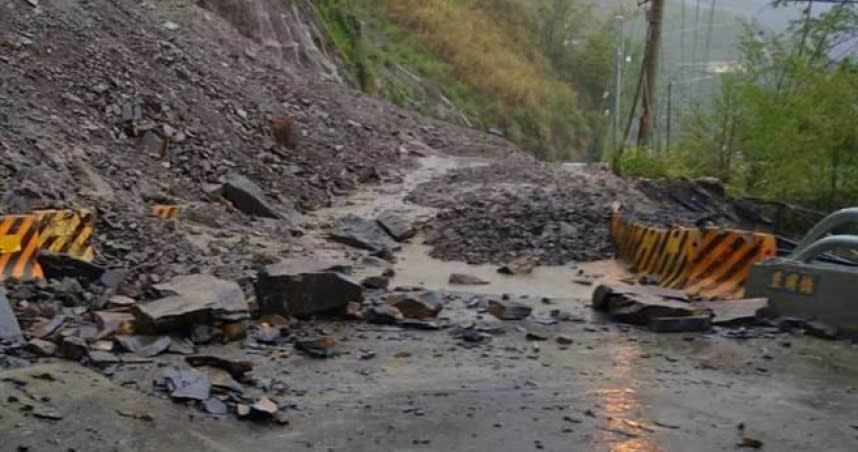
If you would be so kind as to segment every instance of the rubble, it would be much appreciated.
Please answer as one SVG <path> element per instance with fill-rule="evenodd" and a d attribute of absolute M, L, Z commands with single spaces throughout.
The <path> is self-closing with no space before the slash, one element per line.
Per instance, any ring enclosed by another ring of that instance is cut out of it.
<path fill-rule="evenodd" d="M 377 219 L 378 224 L 395 240 L 401 242 L 414 237 L 417 232 L 411 221 L 409 220 L 401 213 L 393 211 L 384 211 Z"/>
<path fill-rule="evenodd" d="M 115 338 L 117 343 L 125 350 L 138 356 L 147 358 L 155 356 L 164 352 L 171 346 L 172 341 L 169 336 L 128 336 L 120 335 Z"/>
<path fill-rule="evenodd" d="M 381 304 L 379 305 L 372 306 L 363 312 L 363 316 L 368 323 L 389 325 L 396 324 L 404 318 L 403 314 L 395 306 L 387 304 Z"/>
<path fill-rule="evenodd" d="M 422 291 L 418 292 L 393 293 L 388 295 L 384 298 L 384 302 L 393 306 L 406 318 L 413 319 L 423 319 L 437 316 L 443 308 L 441 297 L 437 292 L 431 291 Z"/>
<path fill-rule="evenodd" d="M 32 338 L 28 343 L 28 348 L 35 353 L 41 356 L 49 357 L 55 355 L 57 351 L 57 345 L 53 342 L 42 339 L 36 338 Z"/>
<path fill-rule="evenodd" d="M 246 379 L 248 375 L 253 369 L 253 365 L 250 361 L 226 359 L 222 357 L 209 355 L 197 355 L 193 356 L 188 356 L 184 359 L 191 367 L 203 367 L 201 366 L 213 367 L 225 370 L 234 378 L 240 381 Z"/>
<path fill-rule="evenodd" d="M 648 324 L 651 331 L 662 333 L 693 332 L 703 332 L 708 331 L 711 327 L 711 316 L 707 315 L 692 315 L 680 317 L 653 317 L 649 319 Z"/>
<path fill-rule="evenodd" d="M 354 215 L 348 215 L 339 219 L 330 233 L 330 237 L 334 240 L 345 244 L 351 246 L 367 250 L 381 257 L 386 258 L 394 251 L 400 247 L 377 222 L 363 219 Z"/>
<path fill-rule="evenodd" d="M 735 326 L 752 323 L 758 320 L 760 311 L 766 308 L 768 304 L 768 300 L 764 298 L 751 299 L 731 300 L 728 302 L 719 301 L 713 302 L 703 302 L 697 303 L 697 306 L 712 313 L 712 324 L 719 326 Z"/>
<path fill-rule="evenodd" d="M 491 283 L 478 277 L 472 275 L 460 273 L 451 273 L 448 282 L 452 285 L 487 285 Z"/>
<path fill-rule="evenodd" d="M 341 273 L 323 270 L 317 263 L 298 264 L 294 263 L 269 264 L 260 274 L 255 289 L 258 304 L 263 314 L 281 314 L 297 316 L 306 316 L 342 310 L 350 302 L 363 302 L 363 288 L 357 283 Z"/>
<path fill-rule="evenodd" d="M 57 354 L 62 357 L 70 360 L 79 361 L 87 355 L 88 351 L 87 345 L 84 339 L 72 336 L 63 337 L 58 346 Z"/>

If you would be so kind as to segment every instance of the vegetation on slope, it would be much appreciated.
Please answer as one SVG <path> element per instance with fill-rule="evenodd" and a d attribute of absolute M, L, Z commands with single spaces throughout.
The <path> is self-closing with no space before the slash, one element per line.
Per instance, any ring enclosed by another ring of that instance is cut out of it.
<path fill-rule="evenodd" d="M 601 22 L 595 19 L 582 0 L 317 0 L 317 8 L 335 42 L 364 91 L 382 95 L 402 105 L 485 129 L 496 129 L 541 157 L 551 159 L 583 158 L 586 153 L 598 156 L 596 137 L 602 133 L 603 120 L 600 111 L 602 96 L 610 81 L 613 61 L 612 36 Z"/>

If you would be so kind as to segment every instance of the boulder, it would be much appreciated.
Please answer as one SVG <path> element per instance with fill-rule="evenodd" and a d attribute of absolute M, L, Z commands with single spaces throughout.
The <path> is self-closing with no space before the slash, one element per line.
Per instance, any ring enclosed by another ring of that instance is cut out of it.
<path fill-rule="evenodd" d="M 255 288 L 257 298 L 262 314 L 284 314 L 294 316 L 306 316 L 340 310 L 344 309 L 349 302 L 363 302 L 363 289 L 361 285 L 343 274 L 324 269 L 331 267 L 323 265 L 310 263 L 303 265 L 299 263 L 279 263 L 267 266 L 259 275 Z"/>
<path fill-rule="evenodd" d="M 237 173 L 231 173 L 227 176 L 227 180 L 221 188 L 223 197 L 229 201 L 239 210 L 251 216 L 263 217 L 281 219 L 285 216 L 273 207 L 266 198 L 262 190 L 249 179 L 244 176 Z"/>
<path fill-rule="evenodd" d="M 383 304 L 379 305 L 373 306 L 364 311 L 363 316 L 367 322 L 374 324 L 391 325 L 396 324 L 403 319 L 403 315 L 395 306 L 387 304 Z"/>
<path fill-rule="evenodd" d="M 412 222 L 403 215 L 393 211 L 384 211 L 377 219 L 378 224 L 392 237 L 398 241 L 403 241 L 414 237 L 417 232 Z"/>
<path fill-rule="evenodd" d="M 133 307 L 134 314 L 137 319 L 137 326 L 140 331 L 162 332 L 181 327 L 189 327 L 195 323 L 205 323 L 217 320 L 231 322 L 249 318 L 249 306 L 239 285 L 234 282 L 220 279 L 208 274 L 179 276 L 168 283 L 156 285 L 155 289 L 167 297 L 145 304 L 138 304 Z"/>
<path fill-rule="evenodd" d="M 695 307 L 688 303 L 678 301 L 654 294 L 647 290 L 638 287 L 616 282 L 606 283 L 598 285 L 592 296 L 592 306 L 595 310 L 609 313 L 615 320 L 626 323 L 642 325 L 648 325 L 652 319 L 663 318 L 692 317 L 702 313 L 701 309 Z"/>
<path fill-rule="evenodd" d="M 377 222 L 366 220 L 353 215 L 348 215 L 339 219 L 336 223 L 329 236 L 334 240 L 347 245 L 367 250 L 377 254 L 389 255 L 392 251 L 396 250 L 400 247 Z"/>
<path fill-rule="evenodd" d="M 385 299 L 386 303 L 395 307 L 401 312 L 404 317 L 412 319 L 423 319 L 437 316 L 443 308 L 443 304 L 440 296 L 437 292 L 427 291 L 409 292 L 389 294 Z"/>

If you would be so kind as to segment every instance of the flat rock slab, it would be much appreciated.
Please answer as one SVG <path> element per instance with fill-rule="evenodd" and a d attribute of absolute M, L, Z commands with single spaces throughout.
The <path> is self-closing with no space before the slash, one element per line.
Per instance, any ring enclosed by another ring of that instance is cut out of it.
<path fill-rule="evenodd" d="M 757 313 L 768 306 L 768 299 L 764 298 L 756 298 L 754 299 L 747 299 L 723 301 L 717 301 L 696 303 L 695 306 L 708 310 L 713 314 L 712 322 L 714 325 L 725 326 L 752 323 L 758 318 Z"/>
<path fill-rule="evenodd" d="M 283 314 L 297 316 L 306 316 L 343 310 L 349 302 L 363 302 L 363 288 L 361 284 L 340 273 L 315 269 L 310 266 L 304 267 L 303 271 L 296 269 L 294 264 L 271 264 L 262 271 L 255 286 L 256 295 L 262 314 Z"/>
<path fill-rule="evenodd" d="M 7 298 L 4 293 L 0 293 L 0 341 L 19 341 L 24 337 L 22 332 L 16 316 Z"/>
<path fill-rule="evenodd" d="M 165 386 L 171 398 L 178 400 L 191 400 L 204 401 L 208 399 L 210 395 L 211 385 L 207 374 L 194 370 L 186 369 L 168 368 L 163 371 L 161 376 L 163 385 Z"/>
<path fill-rule="evenodd" d="M 284 215 L 272 206 L 266 198 L 263 191 L 258 186 L 245 176 L 237 173 L 230 173 L 227 177 L 227 182 L 221 187 L 223 197 L 233 204 L 239 210 L 249 215 L 253 216 L 280 219 L 284 218 Z"/>
<path fill-rule="evenodd" d="M 353 215 L 348 215 L 338 220 L 330 234 L 331 239 L 347 245 L 363 249 L 380 254 L 388 254 L 395 250 L 399 249 L 399 246 L 383 228 L 375 221 L 366 220 Z"/>
<path fill-rule="evenodd" d="M 593 291 L 592 306 L 595 310 L 609 313 L 615 320 L 626 323 L 642 325 L 648 325 L 651 319 L 661 318 L 689 317 L 704 313 L 699 309 L 690 304 L 665 298 L 654 294 L 646 290 L 641 290 L 636 286 L 615 282 L 603 282 Z"/>
<path fill-rule="evenodd" d="M 394 211 L 384 211 L 377 219 L 378 224 L 393 238 L 397 241 L 403 241 L 414 237 L 417 231 L 412 222 L 402 214 Z"/>
<path fill-rule="evenodd" d="M 205 323 L 213 320 L 236 321 L 249 318 L 249 306 L 239 285 L 235 282 L 224 280 L 205 274 L 179 276 L 168 283 L 156 285 L 155 289 L 164 294 L 173 295 L 148 303 L 134 306 L 134 313 L 138 320 L 137 325 L 141 331 L 165 332 L 177 327 L 188 326 L 194 323 Z"/>

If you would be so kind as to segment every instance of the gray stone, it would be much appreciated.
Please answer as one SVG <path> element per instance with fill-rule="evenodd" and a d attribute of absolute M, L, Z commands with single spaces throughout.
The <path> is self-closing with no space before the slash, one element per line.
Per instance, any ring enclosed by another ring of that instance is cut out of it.
<path fill-rule="evenodd" d="M 223 415 L 227 414 L 228 410 L 227 406 L 224 402 L 219 399 L 215 398 L 209 398 L 203 402 L 203 407 L 208 414 L 217 415 Z"/>
<path fill-rule="evenodd" d="M 487 311 L 500 320 L 521 320 L 530 316 L 532 312 L 532 307 L 528 305 L 514 301 L 508 300 L 499 300 L 493 299 L 488 302 Z"/>
<path fill-rule="evenodd" d="M 487 281 L 483 280 L 480 278 L 472 275 L 460 273 L 452 273 L 449 278 L 449 284 L 454 285 L 486 285 L 491 284 Z"/>
<path fill-rule="evenodd" d="M 669 299 L 649 293 L 645 290 L 639 290 L 638 287 L 616 282 L 600 284 L 595 290 L 592 297 L 592 306 L 595 310 L 609 313 L 615 320 L 626 323 L 642 325 L 647 325 L 652 318 L 686 317 L 693 316 L 700 314 L 701 310 L 687 303 Z"/>
<path fill-rule="evenodd" d="M 49 357 L 54 355 L 57 350 L 57 346 L 53 342 L 38 338 L 34 338 L 28 342 L 28 346 L 29 350 L 41 356 Z"/>
<path fill-rule="evenodd" d="M 84 161 L 80 159 L 73 159 L 72 172 L 77 176 L 77 180 L 81 182 L 81 194 L 85 196 L 89 196 L 96 199 L 109 202 L 114 201 L 116 197 L 113 189 L 99 173 Z"/>
<path fill-rule="evenodd" d="M 87 346 L 85 341 L 78 337 L 69 336 L 62 339 L 58 348 L 58 354 L 62 357 L 71 360 L 78 361 L 87 355 Z"/>
<path fill-rule="evenodd" d="M 363 286 L 369 289 L 387 289 L 390 281 L 389 278 L 382 276 L 371 276 L 364 279 L 361 283 Z"/>
<path fill-rule="evenodd" d="M 107 366 L 119 363 L 119 358 L 112 353 L 106 351 L 90 350 L 87 354 L 88 359 L 93 365 L 98 366 Z"/>
<path fill-rule="evenodd" d="M 239 210 L 249 215 L 268 218 L 283 219 L 285 218 L 284 214 L 275 209 L 266 198 L 261 188 L 244 176 L 237 173 L 230 173 L 227 177 L 227 182 L 221 187 L 223 197 L 229 201 Z"/>
<path fill-rule="evenodd" d="M 309 356 L 315 358 L 328 358 L 335 355 L 335 348 L 338 342 L 331 336 L 319 336 L 321 337 L 316 337 L 297 340 L 295 344 L 297 349 L 301 350 Z"/>
<path fill-rule="evenodd" d="M 393 211 L 384 211 L 377 219 L 378 224 L 392 237 L 398 241 L 403 241 L 414 237 L 417 231 L 414 227 L 412 222 L 403 215 Z"/>
<path fill-rule="evenodd" d="M 262 314 L 283 314 L 295 316 L 306 316 L 345 309 L 349 302 L 363 302 L 363 287 L 345 275 L 335 272 L 321 270 L 328 266 L 316 264 L 316 269 L 312 263 L 306 265 L 281 263 L 267 266 L 259 275 L 255 288 L 257 298 Z"/>
<path fill-rule="evenodd" d="M 712 324 L 720 326 L 734 326 L 752 323 L 756 321 L 758 317 L 757 313 L 768 306 L 768 299 L 764 298 L 758 298 L 754 299 L 747 299 L 723 301 L 702 302 L 694 305 L 707 310 L 713 314 Z"/>
<path fill-rule="evenodd" d="M 363 315 L 367 322 L 374 324 L 391 325 L 397 324 L 401 320 L 403 319 L 403 314 L 394 306 L 387 304 L 382 304 L 380 305 L 373 306 L 364 311 Z"/>
<path fill-rule="evenodd" d="M 195 323 L 206 323 L 214 320 L 231 321 L 243 320 L 249 318 L 249 306 L 239 285 L 235 282 L 224 280 L 205 274 L 179 276 L 168 283 L 156 285 L 155 289 L 162 293 L 171 295 L 149 303 L 135 305 L 133 311 L 138 320 L 138 325 L 141 331 L 158 332 L 170 331 L 171 329 L 189 326 Z"/>
<path fill-rule="evenodd" d="M 332 239 L 341 243 L 359 248 L 368 250 L 374 253 L 387 255 L 400 247 L 377 222 L 366 220 L 353 215 L 348 215 L 339 219 L 330 235 Z"/>
<path fill-rule="evenodd" d="M 386 303 L 395 307 L 401 312 L 404 317 L 412 319 L 421 319 L 435 317 L 440 313 L 443 308 L 443 304 L 440 296 L 437 292 L 427 291 L 417 292 L 395 293 L 387 295 L 384 299 Z"/>
<path fill-rule="evenodd" d="M 194 370 L 186 369 L 166 368 L 162 374 L 162 382 L 173 399 L 182 400 L 191 400 L 206 401 L 210 396 L 211 384 L 207 374 Z"/>
<path fill-rule="evenodd" d="M 118 344 L 127 351 L 142 357 L 152 357 L 164 352 L 169 348 L 172 342 L 171 338 L 167 336 L 150 336 L 128 335 L 120 335 L 115 337 Z"/>
<path fill-rule="evenodd" d="M 661 333 L 694 332 L 703 332 L 708 331 L 711 327 L 711 317 L 708 315 L 694 315 L 696 316 L 672 317 L 658 317 L 650 318 L 648 325 L 650 330 Z"/>
<path fill-rule="evenodd" d="M 522 275 L 531 273 L 535 267 L 539 262 L 538 258 L 530 256 L 524 256 L 513 260 L 498 269 L 498 273 L 510 275 Z"/>
<path fill-rule="evenodd" d="M 0 341 L 20 341 L 23 337 L 21 329 L 16 316 L 4 292 L 0 292 Z"/>

